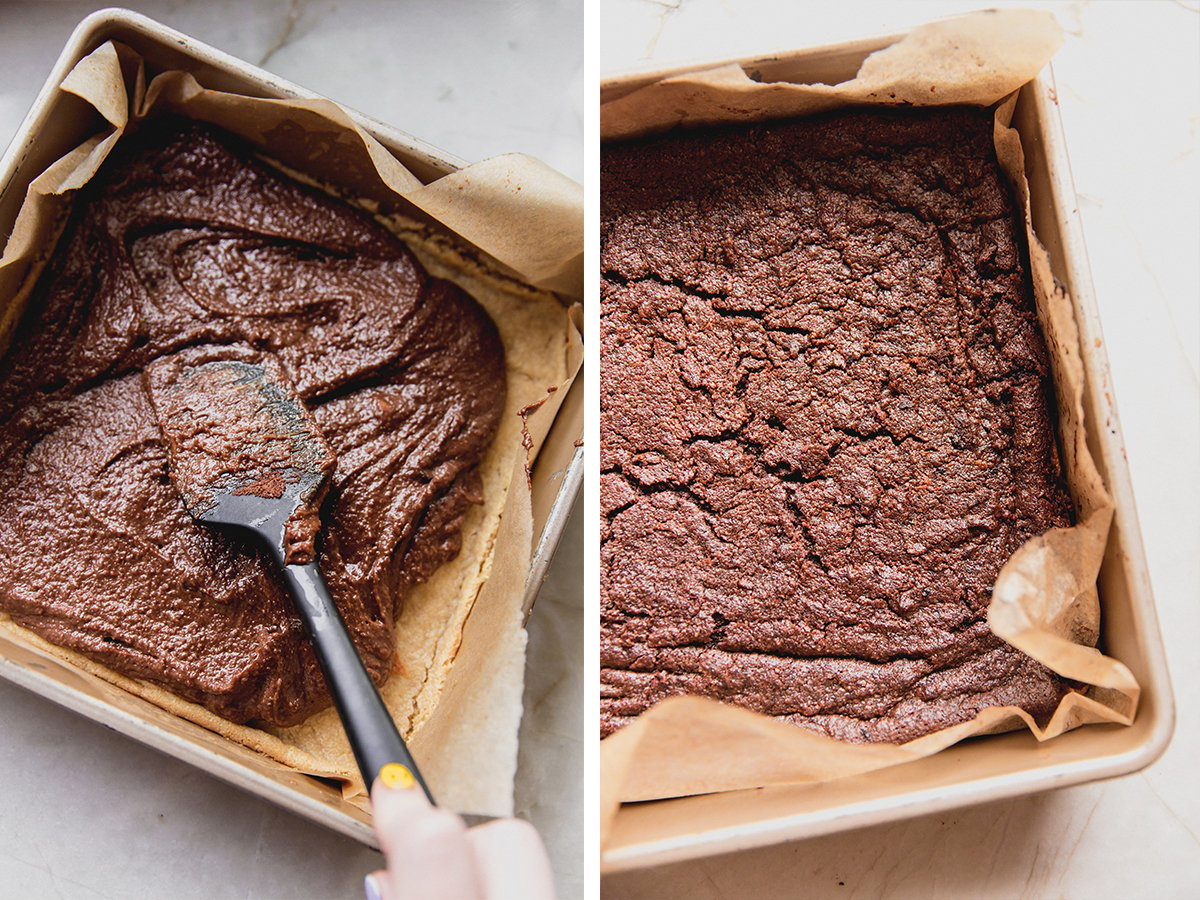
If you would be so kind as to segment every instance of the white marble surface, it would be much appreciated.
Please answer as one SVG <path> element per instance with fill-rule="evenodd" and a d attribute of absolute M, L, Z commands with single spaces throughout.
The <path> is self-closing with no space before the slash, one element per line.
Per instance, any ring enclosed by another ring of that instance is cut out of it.
<path fill-rule="evenodd" d="M 361 898 L 363 875 L 382 864 L 380 855 L 8 684 L 0 681 L 0 771 L 7 773 L 0 799 L 0 898 L 113 898 L 152 896 L 179 898 Z M 130 3 L 140 12 L 429 141 L 469 161 L 512 150 L 534 154 L 575 179 L 582 179 L 582 9 L 575 0 L 510 0 L 443 5 L 362 2 L 250 2 L 210 1 Z M 574 516 L 532 618 L 516 800 L 518 812 L 532 820 L 546 838 L 562 898 L 581 896 L 582 748 L 582 602 L 578 564 L 583 548 L 579 515 Z M 0 147 L 11 139 L 76 23 L 104 3 L 0 3 Z"/>
<path fill-rule="evenodd" d="M 1196 152 L 1200 119 L 1200 17 L 1196 4 L 1164 0 L 1051 3 L 1028 0 L 1022 6 L 1053 9 L 1069 34 L 1054 62 L 1058 93 L 1140 516 L 1177 701 L 1178 723 L 1173 743 L 1161 760 L 1145 772 L 1106 782 L 801 842 L 607 878 L 602 889 L 605 900 L 809 897 L 1028 897 L 1107 898 L 1200 896 L 1200 666 L 1195 649 L 1200 635 L 1200 391 L 1197 378 L 1200 335 L 1200 162 Z M 898 31 L 932 18 L 996 4 L 931 0 L 816 4 L 779 0 L 602 0 L 602 76 L 632 67 L 741 56 Z"/>

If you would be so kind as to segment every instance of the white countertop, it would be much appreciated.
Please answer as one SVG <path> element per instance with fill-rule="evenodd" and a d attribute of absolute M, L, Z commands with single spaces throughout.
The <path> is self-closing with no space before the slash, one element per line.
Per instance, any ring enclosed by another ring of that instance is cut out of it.
<path fill-rule="evenodd" d="M 1200 16 L 1195 2 L 1025 2 L 1017 5 L 1055 10 L 1069 37 L 1052 63 L 1146 548 L 1176 696 L 1178 725 L 1166 755 L 1145 772 L 1110 781 L 805 841 L 606 878 L 604 900 L 807 898 L 1062 898 L 1194 897 L 1200 895 L 1200 665 L 1196 649 L 1200 634 L 1200 395 L 1197 378 L 1200 337 L 1200 164 L 1196 148 L 1200 118 Z M 780 0 L 603 0 L 601 75 L 637 67 L 746 56 L 900 31 L 930 19 L 1003 3 L 924 0 L 815 4 Z"/>
<path fill-rule="evenodd" d="M 0 771 L 8 772 L 0 805 L 0 894 L 1 898 L 362 898 L 362 876 L 383 864 L 379 854 L 0 680 Z M 131 2 L 127 5 L 186 33 L 406 131 L 469 161 L 515 150 L 535 155 L 578 181 L 582 178 L 582 11 L 579 3 L 548 0 L 458 3 L 451 14 L 442 4 L 382 4 L 364 0 L 253 2 L 206 0 L 202 2 Z M 547 842 L 563 899 L 582 893 L 582 671 L 581 522 L 573 517 L 529 625 L 529 656 L 516 797 L 517 811 L 535 823 Z M 0 6 L 0 148 L 10 141 L 75 25 L 89 12 L 112 3 L 45 2 Z"/>

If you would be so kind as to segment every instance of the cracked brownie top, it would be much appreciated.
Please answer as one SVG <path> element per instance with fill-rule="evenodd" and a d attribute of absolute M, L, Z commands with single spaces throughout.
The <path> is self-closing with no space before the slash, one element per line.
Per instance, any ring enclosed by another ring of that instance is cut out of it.
<path fill-rule="evenodd" d="M 1015 705 L 1046 718 L 1069 685 L 989 632 L 985 618 L 992 585 L 1002 564 L 1028 537 L 1071 522 L 1072 507 L 1059 471 L 1048 398 L 1048 374 L 1010 192 L 996 163 L 987 109 L 950 108 L 934 110 L 852 110 L 798 121 L 691 132 L 604 146 L 602 162 L 602 733 L 608 734 L 668 695 L 687 693 L 719 698 L 848 740 L 904 741 L 971 718 L 986 706 Z"/>

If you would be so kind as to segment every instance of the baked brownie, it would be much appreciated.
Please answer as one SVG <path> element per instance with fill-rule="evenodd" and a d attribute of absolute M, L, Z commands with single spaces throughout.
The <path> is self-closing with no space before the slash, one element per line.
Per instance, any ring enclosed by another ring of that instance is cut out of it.
<path fill-rule="evenodd" d="M 234 721 L 292 725 L 330 702 L 314 653 L 272 562 L 252 545 L 192 521 L 169 478 L 163 438 L 141 372 L 153 361 L 181 351 L 277 360 L 305 402 L 338 458 L 323 508 L 320 559 L 330 590 L 372 675 L 381 682 L 396 664 L 391 628 L 408 591 L 459 551 L 461 518 L 480 497 L 479 463 L 492 440 L 505 402 L 505 355 L 495 326 L 481 307 L 455 285 L 429 277 L 402 242 L 349 205 L 281 177 L 228 135 L 200 125 L 163 119 L 126 136 L 74 203 L 72 216 L 0 368 L 0 609 L 57 645 L 73 648 L 121 673 L 155 682 Z"/>
<path fill-rule="evenodd" d="M 1027 538 L 1072 521 L 1073 509 L 1060 472 L 1049 405 L 1047 357 L 1038 329 L 1012 196 L 995 159 L 990 111 L 971 108 L 927 110 L 856 109 L 795 121 L 679 133 L 604 146 L 602 157 L 602 733 L 609 734 L 666 696 L 685 693 L 715 697 L 846 740 L 902 742 L 968 719 L 985 706 L 1016 705 L 1041 718 L 1050 715 L 1069 685 L 992 634 L 985 622 L 990 593 L 999 568 Z"/>

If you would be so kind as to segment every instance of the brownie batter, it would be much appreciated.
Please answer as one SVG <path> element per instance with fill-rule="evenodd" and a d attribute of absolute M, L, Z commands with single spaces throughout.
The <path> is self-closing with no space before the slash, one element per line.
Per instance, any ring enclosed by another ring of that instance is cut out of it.
<path fill-rule="evenodd" d="M 601 459 L 602 551 L 602 733 L 609 734 L 666 696 L 685 693 L 714 697 L 850 741 L 905 741 L 971 718 L 984 707 L 1013 704 L 1045 719 L 1069 685 L 989 632 L 985 615 L 995 577 L 1008 557 L 1029 537 L 1071 522 L 1073 511 L 1059 469 L 1048 399 L 1047 361 L 1033 306 L 1012 198 L 995 159 L 990 111 L 953 107 L 934 111 L 855 110 L 790 122 L 691 132 L 604 146 L 602 162 Z"/>
<path fill-rule="evenodd" d="M 235 348 L 252 358 L 273 354 L 303 399 L 338 459 L 321 516 L 320 566 L 372 677 L 381 682 L 393 667 L 392 625 L 409 590 L 459 551 L 462 516 L 480 498 L 479 462 L 492 440 L 505 399 L 504 353 L 494 324 L 473 300 L 450 282 L 432 279 L 393 235 L 348 206 L 283 178 L 214 129 L 163 119 L 126 136 L 95 179 L 78 194 L 70 220 L 0 369 L 0 606 L 19 624 L 127 675 L 155 682 L 234 721 L 294 725 L 330 701 L 312 649 L 269 560 L 254 547 L 193 521 L 168 477 L 165 446 L 141 373 L 153 360 L 189 348 Z"/>

